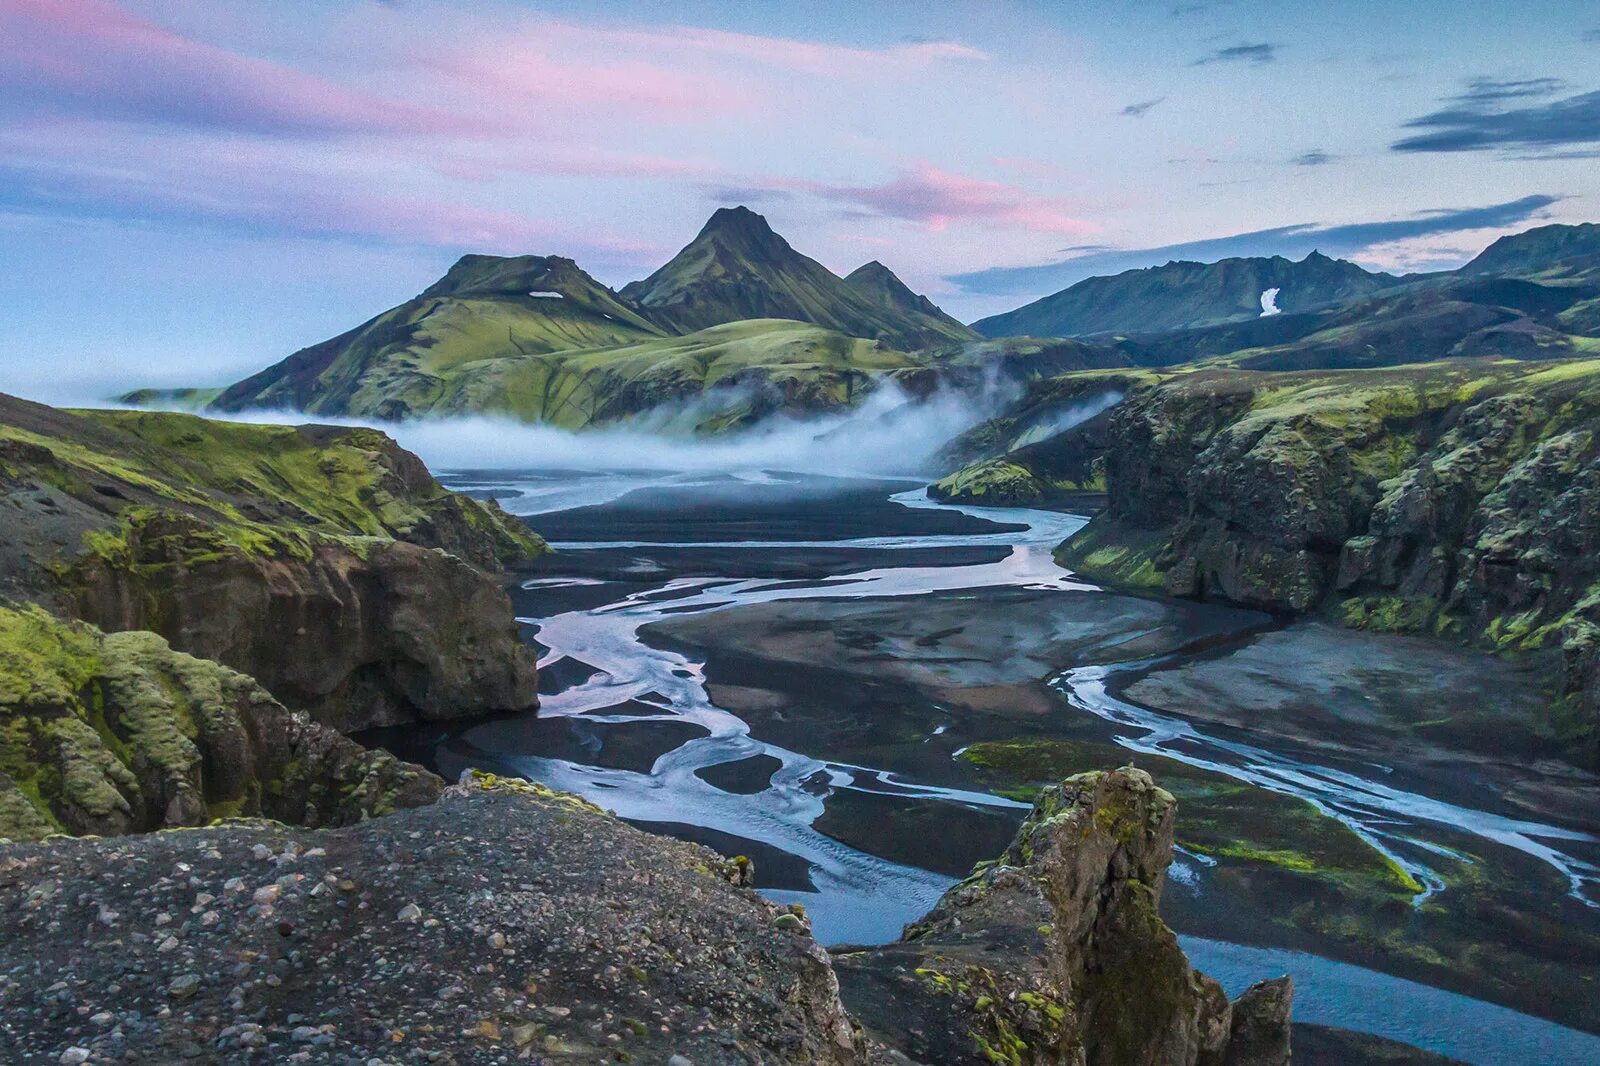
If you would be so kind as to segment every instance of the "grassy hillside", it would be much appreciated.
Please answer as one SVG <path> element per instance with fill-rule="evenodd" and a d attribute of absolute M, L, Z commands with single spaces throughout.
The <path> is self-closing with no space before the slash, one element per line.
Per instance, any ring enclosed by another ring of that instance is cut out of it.
<path fill-rule="evenodd" d="M 974 333 L 907 288 L 884 267 L 872 263 L 843 280 L 794 251 L 758 215 L 738 209 L 718 212 L 694 242 L 650 279 L 616 294 L 561 257 L 466 256 L 424 293 L 347 333 L 306 349 L 220 392 L 209 406 L 226 412 L 265 407 L 384 419 L 443 414 L 490 413 L 573 428 L 634 418 L 648 412 L 683 429 L 722 428 L 779 408 L 799 412 L 849 405 L 871 388 L 878 373 L 912 366 L 902 350 L 975 338 Z M 143 390 L 124 397 L 128 402 L 173 403 L 177 394 Z M 703 412 L 698 419 L 681 414 L 687 404 Z M 186 402 L 199 401 L 201 390 L 184 390 Z"/>
<path fill-rule="evenodd" d="M 294 390 L 292 374 L 254 394 L 251 404 L 267 404 L 293 390 L 289 404 L 315 413 L 390 418 L 426 415 L 489 413 L 573 429 L 633 419 L 649 412 L 674 429 L 718 428 L 779 409 L 805 411 L 848 406 L 871 389 L 881 372 L 914 365 L 908 356 L 873 342 L 795 321 L 751 319 L 682 336 L 662 336 L 612 322 L 600 327 L 506 300 L 451 299 L 421 315 L 414 331 L 385 344 L 382 325 L 350 343 L 307 390 Z M 246 405 L 237 386 L 219 406 L 232 409 Z"/>

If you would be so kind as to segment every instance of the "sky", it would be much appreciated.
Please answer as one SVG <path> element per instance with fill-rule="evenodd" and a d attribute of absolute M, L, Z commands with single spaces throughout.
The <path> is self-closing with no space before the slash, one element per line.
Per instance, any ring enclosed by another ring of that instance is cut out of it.
<path fill-rule="evenodd" d="M 884 0 L 878 3 L 456 0 L 0 0 L 0 309 L 7 325 L 0 388 L 46 399 L 103 394 L 138 385 L 223 384 L 351 327 L 424 289 L 463 252 L 564 254 L 613 287 L 647 274 L 689 241 L 713 209 L 741 202 L 764 214 L 793 245 L 841 274 L 875 258 L 964 321 L 1010 309 L 1085 277 L 1182 258 L 1323 252 L 1395 272 L 1458 266 L 1497 236 L 1545 223 L 1600 220 L 1600 1 L 1255 3 Z"/>

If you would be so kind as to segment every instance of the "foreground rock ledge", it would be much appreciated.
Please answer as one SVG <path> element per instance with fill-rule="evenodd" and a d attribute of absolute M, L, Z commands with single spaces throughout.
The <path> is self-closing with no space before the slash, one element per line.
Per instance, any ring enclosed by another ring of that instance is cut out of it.
<path fill-rule="evenodd" d="M 312 831 L 257 820 L 113 839 L 77 839 L 0 847 L 0 1061 L 463 1062 L 532 1062 L 852 1063 L 931 1062 L 1100 1063 L 1285 1062 L 1288 987 L 1253 995 L 1249 1024 L 1240 1026 L 1216 984 L 1193 973 L 1153 910 L 1171 840 L 1172 800 L 1137 769 L 1082 776 L 1046 793 L 1003 861 L 956 887 L 901 943 L 845 957 L 846 996 L 803 916 L 730 883 L 727 862 L 705 848 L 643 834 L 576 798 L 535 786 L 479 777 L 447 790 L 439 803 L 344 828 Z"/>

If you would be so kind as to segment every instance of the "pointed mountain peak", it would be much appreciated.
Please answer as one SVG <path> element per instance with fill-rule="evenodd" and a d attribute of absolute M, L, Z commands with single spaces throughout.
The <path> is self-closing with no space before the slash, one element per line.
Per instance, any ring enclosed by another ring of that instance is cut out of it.
<path fill-rule="evenodd" d="M 913 301 L 921 299 L 894 272 L 878 261 L 874 260 L 859 267 L 844 278 L 845 283 L 858 291 L 891 296 L 898 300 Z"/>
<path fill-rule="evenodd" d="M 873 260 L 860 266 L 846 276 L 846 281 L 867 281 L 882 282 L 891 280 L 898 283 L 899 279 L 892 271 L 879 261 Z"/>
<path fill-rule="evenodd" d="M 770 226 L 763 216 L 741 205 L 716 210 L 702 228 L 697 238 L 712 238 L 735 244 L 757 246 L 775 242 L 787 247 L 786 243 Z"/>

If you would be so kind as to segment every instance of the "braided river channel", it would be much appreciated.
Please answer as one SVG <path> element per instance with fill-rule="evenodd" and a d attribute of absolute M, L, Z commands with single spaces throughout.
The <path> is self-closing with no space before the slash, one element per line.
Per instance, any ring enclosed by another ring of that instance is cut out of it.
<path fill-rule="evenodd" d="M 1037 785 L 1075 771 L 1135 761 L 1179 796 L 1179 844 L 1162 907 L 1194 962 L 1236 994 L 1257 978 L 1294 974 L 1297 1057 L 1349 1030 L 1472 1063 L 1600 1063 L 1600 779 L 1552 757 L 1515 725 L 1539 715 L 1549 670 L 1404 638 L 1366 636 L 1320 621 L 1287 623 L 1249 610 L 1105 592 L 1058 566 L 1051 551 L 1087 519 L 1056 511 L 942 506 L 916 482 L 749 471 L 738 475 L 495 471 L 448 474 L 449 487 L 498 499 L 558 549 L 512 587 L 519 618 L 540 656 L 542 705 L 537 714 L 376 731 L 371 738 L 452 778 L 469 766 L 516 774 L 580 794 L 637 825 L 754 858 L 761 892 L 807 905 L 819 940 L 834 945 L 890 941 L 969 868 L 1003 850 Z"/>

